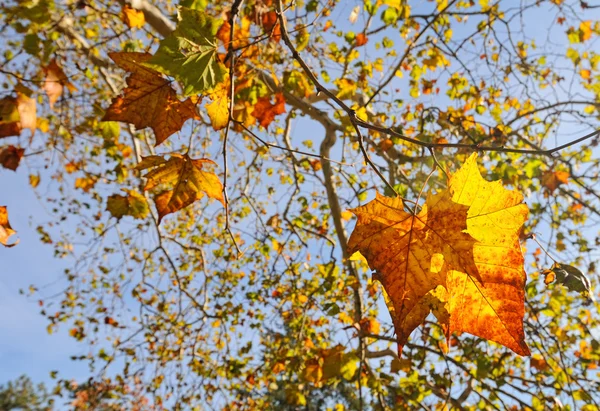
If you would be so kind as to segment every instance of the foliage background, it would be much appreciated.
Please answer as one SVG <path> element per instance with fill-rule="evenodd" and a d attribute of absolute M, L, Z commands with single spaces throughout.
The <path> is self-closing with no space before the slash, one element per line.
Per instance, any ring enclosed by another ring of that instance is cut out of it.
<path fill-rule="evenodd" d="M 267 149 L 255 138 L 238 130 L 231 134 L 228 151 L 232 232 L 244 253 L 240 256 L 226 231 L 222 207 L 204 200 L 166 219 L 158 232 L 151 216 L 141 221 L 125 218 L 117 222 L 106 210 L 106 196 L 140 186 L 139 174 L 133 171 L 136 147 L 145 155 L 152 153 L 153 132 L 98 122 L 114 94 L 103 76 L 118 86 L 124 73 L 98 70 L 96 62 L 106 61 L 106 51 L 143 49 L 157 43 L 168 23 L 148 23 L 132 29 L 123 22 L 121 3 L 30 1 L 3 5 L 3 79 L 8 96 L 20 77 L 38 98 L 38 130 L 31 140 L 27 131 L 9 141 L 28 148 L 18 172 L 42 177 L 36 191 L 45 212 L 30 210 L 23 183 L 13 189 L 6 170 L 2 171 L 3 202 L 8 203 L 12 223 L 26 241 L 26 219 L 58 258 L 65 259 L 66 274 L 43 279 L 32 291 L 32 302 L 42 299 L 49 332 L 67 332 L 82 343 L 66 350 L 90 365 L 97 392 L 110 391 L 112 404 L 130 404 L 143 394 L 154 405 L 197 404 L 214 407 L 330 407 L 399 407 L 487 409 L 522 408 L 597 409 L 598 377 L 597 310 L 561 287 L 546 287 L 537 272 L 551 264 L 534 242 L 525 244 L 529 256 L 526 331 L 534 356 L 526 360 L 490 343 L 464 335 L 452 340 L 449 354 L 443 354 L 444 338 L 434 324 L 428 323 L 414 335 L 401 360 L 395 357 L 391 325 L 377 283 L 372 283 L 364 263 L 345 263 L 337 226 L 351 230 L 350 216 L 340 212 L 365 201 L 385 186 L 364 162 L 346 115 L 316 93 L 283 44 L 267 37 L 239 61 L 285 80 L 284 92 L 303 99 L 295 109 L 288 98 L 287 112 L 266 130 L 251 126 L 262 139 L 317 154 L 326 135 L 309 105 L 323 111 L 337 128 L 337 142 L 328 156 L 345 164 L 331 163 L 284 150 Z M 299 2 L 287 14 L 292 27 L 310 25 L 292 34 L 297 47 L 310 34 L 303 56 L 322 81 L 348 104 L 360 104 L 391 75 L 386 90 L 358 115 L 423 141 L 531 148 L 531 142 L 549 149 L 598 128 L 597 12 L 578 1 L 476 3 L 456 2 L 410 4 L 412 18 L 401 18 L 408 8 L 361 2 L 331 2 L 331 15 L 323 16 L 324 2 Z M 596 139 L 561 151 L 558 158 L 487 151 L 482 155 L 488 179 L 497 179 L 525 193 L 532 211 L 528 231 L 535 231 L 556 258 L 581 267 L 596 285 L 598 203 Z M 368 133 L 365 140 L 371 156 L 403 197 L 416 198 L 434 164 L 430 152 L 379 133 Z M 220 161 L 222 138 L 207 118 L 189 123 L 156 151 L 187 151 Z M 41 67 L 57 56 L 78 91 L 65 94 L 53 112 L 43 95 Z M 0 251 L 1 262 L 8 261 L 8 272 L 25 274 L 33 251 L 25 241 L 16 248 Z M 420 31 L 439 10 L 455 13 L 431 24 L 414 50 L 398 34 L 417 22 Z M 336 344 L 343 344 L 349 370 L 324 378 L 325 361 Z M 454 170 L 472 150 L 436 150 L 438 162 Z M 274 90 L 257 83 L 238 99 L 249 106 Z M 326 167 L 333 167 L 331 184 L 337 188 L 340 211 L 338 216 L 327 194 Z M 461 43 L 485 19 L 494 20 L 495 32 Z M 277 6 L 269 2 L 245 2 L 241 12 L 242 19 L 259 6 L 268 14 Z M 570 180 L 553 190 L 543 176 L 567 170 Z M 207 12 L 218 17 L 230 7 L 230 2 L 212 2 Z M 393 75 L 395 62 L 408 50 L 402 79 Z M 176 3 L 155 2 L 164 16 L 174 15 Z M 251 20 L 250 34 L 265 32 L 262 19 Z M 431 187 L 443 187 L 444 175 L 438 171 L 430 180 Z M 75 388 L 67 381 L 59 381 L 66 399 Z M 367 43 L 358 47 L 353 31 L 366 33 Z M 377 337 L 358 337 L 354 322 Z M 508 26 L 496 15 L 498 9 L 513 17 Z M 239 77 L 265 83 L 250 70 Z M 456 22 L 462 13 L 473 13 L 465 24 Z M 347 20 L 357 6 L 359 11 L 354 25 Z M 358 294 L 363 304 L 357 318 Z M 203 10 L 206 4 L 187 2 Z M 378 7 L 371 19 L 366 11 Z"/>

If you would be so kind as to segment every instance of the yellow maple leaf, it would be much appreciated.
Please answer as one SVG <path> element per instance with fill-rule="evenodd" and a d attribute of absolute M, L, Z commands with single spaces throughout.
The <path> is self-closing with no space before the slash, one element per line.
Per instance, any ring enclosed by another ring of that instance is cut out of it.
<path fill-rule="evenodd" d="M 479 279 L 466 272 L 454 271 L 448 276 L 446 287 L 449 293 L 450 333 L 455 331 L 466 332 L 501 344 L 521 355 L 531 354 L 524 339 L 523 323 L 524 309 L 524 290 L 526 279 L 524 268 L 524 260 L 520 245 L 519 236 L 522 227 L 528 216 L 528 208 L 523 202 L 523 197 L 521 193 L 504 188 L 500 181 L 488 182 L 481 176 L 476 161 L 477 155 L 473 153 L 465 163 L 450 179 L 449 188 L 453 193 L 452 201 L 469 207 L 467 219 L 467 231 L 476 241 L 473 250 L 473 255 L 479 275 Z"/>
<path fill-rule="evenodd" d="M 150 190 L 160 185 L 170 187 L 156 196 L 155 201 L 160 222 L 165 215 L 181 210 L 201 198 L 205 194 L 209 197 L 219 200 L 225 206 L 222 190 L 223 186 L 215 173 L 202 170 L 205 165 L 214 165 L 215 163 L 208 159 L 192 159 L 186 154 L 171 154 L 168 160 L 156 155 L 144 157 L 142 161 L 136 168 L 140 170 L 152 169 L 144 177 L 148 180 L 143 190 Z"/>
<path fill-rule="evenodd" d="M 423 322 L 430 311 L 434 312 L 449 338 L 452 332 L 466 332 L 504 345 L 522 356 L 530 353 L 525 343 L 523 328 L 525 274 L 519 240 L 519 233 L 528 213 L 521 194 L 504 188 L 499 181 L 487 182 L 480 175 L 476 162 L 476 155 L 472 155 L 456 174 L 450 178 L 449 188 L 436 195 L 430 194 L 420 212 L 416 214 L 405 211 L 403 201 L 398 198 L 388 198 L 378 194 L 375 200 L 352 211 L 358 216 L 357 225 L 349 240 L 348 253 L 360 251 L 367 259 L 376 279 L 382 283 L 396 332 L 400 351 L 413 330 Z"/>
<path fill-rule="evenodd" d="M 145 19 L 144 14 L 142 11 L 134 9 L 127 5 L 125 5 L 122 10 L 121 19 L 128 27 L 133 28 L 141 28 L 145 23 Z"/>
<path fill-rule="evenodd" d="M 139 129 L 151 127 L 155 134 L 157 146 L 174 133 L 180 130 L 184 122 L 191 118 L 199 118 L 196 112 L 195 104 L 192 99 L 181 101 L 177 99 L 177 93 L 170 85 L 170 81 L 164 79 L 160 73 L 142 64 L 153 56 L 146 53 L 122 52 L 108 53 L 111 58 L 118 66 L 132 74 L 127 79 L 127 88 L 123 91 L 123 95 L 114 98 L 102 121 L 120 121 L 133 124 Z"/>
<path fill-rule="evenodd" d="M 208 97 L 213 101 L 205 105 L 206 111 L 211 121 L 211 125 L 215 131 L 221 130 L 227 126 L 229 119 L 229 81 L 227 80 L 217 85 L 215 89 L 208 93 Z"/>

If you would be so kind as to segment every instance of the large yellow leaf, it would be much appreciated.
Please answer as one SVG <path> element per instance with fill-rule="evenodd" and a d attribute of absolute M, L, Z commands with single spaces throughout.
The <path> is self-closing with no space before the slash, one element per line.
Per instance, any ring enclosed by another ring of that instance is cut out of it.
<path fill-rule="evenodd" d="M 424 298 L 439 285 L 446 285 L 445 277 L 450 270 L 464 270 L 477 278 L 477 270 L 473 258 L 473 247 L 475 240 L 465 232 L 468 207 L 456 203 L 451 200 L 451 193 L 447 190 L 439 194 L 428 197 L 421 211 L 416 215 L 404 210 L 404 202 L 398 198 L 390 198 L 377 194 L 376 199 L 365 205 L 352 210 L 358 218 L 357 225 L 349 240 L 348 253 L 359 251 L 367 260 L 371 269 L 376 270 L 374 278 L 381 282 L 389 298 L 389 305 L 400 348 L 405 344 L 410 334 L 424 319 L 430 311 L 430 297 Z"/>
<path fill-rule="evenodd" d="M 130 123 L 140 129 L 151 127 L 154 131 L 157 145 L 163 142 L 171 135 L 181 129 L 185 121 L 191 118 L 199 118 L 196 112 L 195 105 L 191 99 L 181 101 L 177 99 L 177 93 L 170 85 L 170 81 L 164 79 L 160 73 L 144 65 L 152 56 L 146 53 L 122 52 L 108 53 L 112 60 L 120 67 L 132 74 L 127 79 L 127 88 L 123 91 L 123 95 L 114 98 L 102 121 L 120 121 Z"/>
<path fill-rule="evenodd" d="M 375 200 L 353 211 L 359 219 L 348 245 L 348 253 L 360 251 L 366 258 L 371 268 L 377 272 L 373 276 L 383 284 L 395 328 L 400 350 L 407 340 L 410 333 L 424 321 L 430 311 L 434 312 L 448 336 L 454 332 L 466 332 L 502 344 L 521 355 L 530 354 L 524 339 L 523 327 L 525 275 L 518 234 L 527 216 L 527 207 L 522 203 L 523 195 L 503 188 L 500 182 L 487 182 L 480 175 L 474 154 L 450 180 L 448 189 L 436 195 L 429 195 L 421 211 L 415 215 L 404 210 L 403 200 L 384 197 L 378 194 Z"/>
<path fill-rule="evenodd" d="M 478 279 L 463 272 L 453 272 L 447 278 L 447 287 L 449 294 L 450 332 L 457 331 L 467 332 L 504 345 L 520 355 L 531 354 L 524 339 L 523 323 L 524 309 L 524 290 L 526 279 L 524 268 L 524 260 L 520 246 L 519 236 L 522 226 L 527 219 L 528 209 L 523 202 L 523 194 L 505 189 L 500 181 L 488 182 L 481 177 L 476 161 L 477 157 L 474 153 L 459 170 L 450 178 L 449 189 L 454 193 L 452 200 L 469 208 L 467 219 L 467 231 L 477 241 L 473 249 L 473 255 L 480 278 Z"/>
<path fill-rule="evenodd" d="M 205 165 L 214 165 L 215 163 L 208 159 L 192 159 L 186 154 L 171 154 L 168 160 L 160 156 L 146 156 L 136 168 L 140 170 L 151 169 L 145 176 L 148 180 L 143 190 L 150 190 L 160 185 L 170 187 L 155 197 L 155 201 L 157 208 L 160 222 L 165 215 L 178 211 L 198 200 L 206 193 L 207 196 L 218 200 L 225 205 L 222 191 L 223 187 L 219 179 L 214 173 L 202 170 Z"/>

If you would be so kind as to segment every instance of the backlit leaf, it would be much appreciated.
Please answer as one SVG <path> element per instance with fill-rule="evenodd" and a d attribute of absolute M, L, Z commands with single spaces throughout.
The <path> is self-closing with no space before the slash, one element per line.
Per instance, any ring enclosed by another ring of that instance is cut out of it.
<path fill-rule="evenodd" d="M 525 273 L 518 235 L 527 215 L 527 207 L 522 204 L 523 195 L 503 188 L 500 182 L 487 182 L 480 176 L 474 154 L 450 180 L 448 189 L 436 195 L 430 194 L 420 212 L 415 215 L 407 212 L 401 199 L 384 197 L 378 194 L 375 200 L 352 211 L 358 216 L 358 223 L 349 240 L 348 253 L 360 251 L 366 258 L 376 278 L 384 285 L 400 349 L 407 340 L 409 335 L 432 310 L 446 330 L 447 337 L 454 332 L 467 332 L 502 344 L 521 355 L 529 354 L 523 331 Z M 445 287 L 447 293 L 433 292 L 439 285 Z"/>
<path fill-rule="evenodd" d="M 149 60 L 152 55 L 145 53 L 133 53 L 122 52 L 109 54 L 115 63 L 128 72 L 132 73 L 127 79 L 127 88 L 123 91 L 123 95 L 115 98 L 105 114 L 103 121 L 121 121 L 133 124 L 139 129 L 151 127 L 155 134 L 157 146 L 174 133 L 180 130 L 186 120 L 193 118 L 198 118 L 195 106 L 191 99 L 183 101 L 178 100 L 176 92 L 171 86 L 169 81 L 163 78 L 159 72 L 147 67 L 143 63 Z"/>
<path fill-rule="evenodd" d="M 131 28 L 141 28 L 145 23 L 145 19 L 144 14 L 142 11 L 134 9 L 127 5 L 125 5 L 122 10 L 121 18 L 126 25 Z"/>
<path fill-rule="evenodd" d="M 285 100 L 282 92 L 275 95 L 275 103 L 271 103 L 271 97 L 267 96 L 259 98 L 254 108 L 253 115 L 258 120 L 260 125 L 267 128 L 277 115 L 282 114 L 286 112 L 285 105 Z"/>
<path fill-rule="evenodd" d="M 204 193 L 209 197 L 219 200 L 224 206 L 225 204 L 222 191 L 223 187 L 218 177 L 214 173 L 202 170 L 205 165 L 214 165 L 215 163 L 208 159 L 191 159 L 188 155 L 172 154 L 168 160 L 160 156 L 146 156 L 136 168 L 140 170 L 152 169 L 144 177 L 148 180 L 143 190 L 150 190 L 158 186 L 165 186 L 169 188 L 154 197 L 159 216 L 159 223 L 165 215 L 181 210 L 201 198 Z"/>
<path fill-rule="evenodd" d="M 222 82 L 212 91 L 207 94 L 212 101 L 212 102 L 206 104 L 205 109 L 211 121 L 211 125 L 216 132 L 226 127 L 229 120 L 229 87 L 228 82 Z"/>
<path fill-rule="evenodd" d="M 222 23 L 221 20 L 210 17 L 202 11 L 179 7 L 179 22 L 175 31 L 170 35 L 161 41 L 159 48 L 153 57 L 147 62 L 147 66 L 174 77 L 181 82 L 185 94 L 202 94 L 208 90 L 212 89 L 225 79 L 226 68 L 219 60 L 217 53 L 217 47 L 216 34 Z"/>

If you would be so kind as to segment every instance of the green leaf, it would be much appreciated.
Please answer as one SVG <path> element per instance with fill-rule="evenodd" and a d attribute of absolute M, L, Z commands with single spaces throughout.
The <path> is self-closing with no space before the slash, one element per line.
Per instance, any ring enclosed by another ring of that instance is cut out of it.
<path fill-rule="evenodd" d="M 179 7 L 179 23 L 175 31 L 169 36 L 161 41 L 159 48 L 156 53 L 145 65 L 175 78 L 181 83 L 185 95 L 201 94 L 214 87 L 225 79 L 226 67 L 218 59 L 216 34 L 223 21 L 211 18 L 201 11 L 188 8 Z"/>

